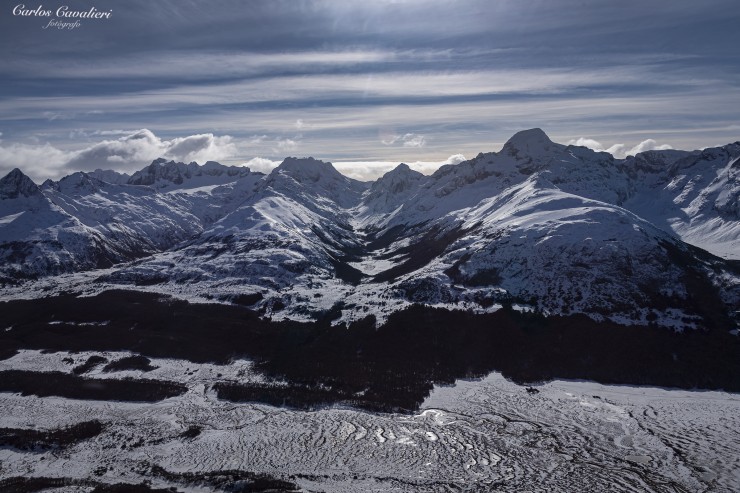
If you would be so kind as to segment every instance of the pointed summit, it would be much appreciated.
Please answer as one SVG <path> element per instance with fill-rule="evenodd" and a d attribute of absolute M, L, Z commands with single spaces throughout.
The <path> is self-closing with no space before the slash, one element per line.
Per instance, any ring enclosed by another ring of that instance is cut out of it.
<path fill-rule="evenodd" d="M 415 184 L 425 176 L 421 173 L 411 169 L 406 163 L 400 163 L 397 167 L 386 173 L 371 186 L 371 190 L 374 192 L 386 191 L 392 194 L 396 194 L 414 187 Z"/>
<path fill-rule="evenodd" d="M 367 184 L 350 178 L 337 171 L 331 163 L 315 159 L 311 157 L 303 158 L 288 157 L 267 176 L 264 182 L 264 188 L 272 190 L 280 194 L 295 197 L 303 196 L 322 197 L 331 199 L 342 207 L 352 207 L 358 203 L 363 192 L 368 188 Z"/>
<path fill-rule="evenodd" d="M 21 196 L 28 197 L 39 194 L 41 193 L 39 187 L 27 176 L 17 168 L 14 168 L 10 173 L 0 180 L 0 199 L 12 199 Z"/>
<path fill-rule="evenodd" d="M 84 195 L 98 192 L 104 183 L 84 172 L 76 172 L 61 179 L 58 183 L 58 190 L 65 194 Z"/>
<path fill-rule="evenodd" d="M 389 214 L 408 200 L 422 185 L 426 177 L 421 173 L 412 169 L 405 163 L 401 163 L 396 167 L 386 173 L 380 178 L 372 184 L 368 192 L 363 199 L 363 203 L 366 209 L 374 213 Z"/>
<path fill-rule="evenodd" d="M 315 159 L 313 157 L 303 158 L 287 157 L 278 167 L 273 170 L 272 174 L 286 174 L 299 182 L 316 182 L 322 179 L 339 179 L 344 178 L 333 166 L 331 163 Z"/>
<path fill-rule="evenodd" d="M 176 184 L 180 184 L 184 181 L 182 173 L 188 167 L 183 163 L 177 163 L 173 160 L 168 161 L 163 158 L 157 158 L 149 165 L 143 169 L 133 174 L 128 180 L 128 184 L 135 185 L 154 185 L 157 181 L 162 180 Z"/>
<path fill-rule="evenodd" d="M 539 128 L 528 129 L 516 133 L 506 142 L 503 148 L 513 154 L 520 152 L 527 154 L 538 154 L 544 151 L 550 150 L 555 144 L 549 138 L 544 131 Z"/>
<path fill-rule="evenodd" d="M 400 177 L 404 179 L 407 177 L 420 176 L 424 176 L 417 171 L 413 170 L 405 163 L 401 163 L 380 177 L 377 181 L 382 181 L 392 179 L 396 179 Z"/>

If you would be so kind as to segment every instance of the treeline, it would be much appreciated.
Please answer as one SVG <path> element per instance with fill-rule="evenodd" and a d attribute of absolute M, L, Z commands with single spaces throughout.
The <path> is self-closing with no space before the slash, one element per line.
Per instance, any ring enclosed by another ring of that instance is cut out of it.
<path fill-rule="evenodd" d="M 435 383 L 453 383 L 457 378 L 479 378 L 496 369 L 519 384 L 557 378 L 589 379 L 605 383 L 651 385 L 740 391 L 740 339 L 723 330 L 676 333 L 662 328 L 598 323 L 584 316 L 551 317 L 505 309 L 482 315 L 415 305 L 394 314 L 379 328 L 372 316 L 349 325 L 331 326 L 328 320 L 319 323 L 273 322 L 240 305 L 194 304 L 154 294 L 125 291 L 108 291 L 94 297 L 79 298 L 71 296 L 0 303 L 0 310 L 12 330 L 0 332 L 0 354 L 12 355 L 17 349 L 131 351 L 149 357 L 183 358 L 195 362 L 227 363 L 234 358 L 248 358 L 276 384 L 258 386 L 235 382 L 219 384 L 215 389 L 223 399 L 255 401 L 307 409 L 341 402 L 371 410 L 399 411 L 416 409 Z M 145 369 L 150 364 L 142 358 L 125 362 L 127 366 Z M 107 325 L 90 324 L 107 320 Z"/>

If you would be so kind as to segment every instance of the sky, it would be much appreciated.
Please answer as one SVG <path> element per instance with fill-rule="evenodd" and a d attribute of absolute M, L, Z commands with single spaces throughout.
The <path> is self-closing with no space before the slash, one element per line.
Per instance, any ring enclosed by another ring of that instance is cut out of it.
<path fill-rule="evenodd" d="M 358 179 L 373 179 L 402 161 L 427 174 L 443 163 L 455 163 L 483 152 L 497 151 L 515 131 L 539 126 L 556 142 L 577 144 L 611 152 L 617 157 L 654 148 L 698 149 L 740 141 L 740 4 L 735 0 L 473 0 L 469 1 L 399 0 L 328 1 L 60 0 L 0 0 L 0 177 L 17 166 L 36 181 L 99 168 L 132 173 L 159 157 L 187 162 L 213 160 L 266 172 L 287 156 L 310 156 L 332 162 L 343 173 Z M 62 5 L 73 11 L 109 11 L 109 19 L 65 18 L 56 14 Z M 49 15 L 21 15 L 34 10 L 48 11 Z"/>

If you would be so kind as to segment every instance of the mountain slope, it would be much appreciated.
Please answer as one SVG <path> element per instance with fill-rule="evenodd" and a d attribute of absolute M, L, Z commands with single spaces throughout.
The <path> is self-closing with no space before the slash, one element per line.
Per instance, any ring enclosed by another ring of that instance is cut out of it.
<path fill-rule="evenodd" d="M 499 153 L 487 153 L 455 166 L 445 166 L 397 199 L 402 205 L 385 216 L 369 213 L 380 208 L 372 195 L 359 211 L 366 214 L 362 219 L 375 238 L 393 237 L 386 248 L 369 256 L 392 262 L 385 271 L 369 270 L 379 282 L 393 282 L 406 299 L 426 303 L 438 303 L 469 308 L 468 299 L 485 304 L 518 302 L 549 313 L 586 313 L 597 319 L 604 317 L 624 323 L 648 323 L 655 320 L 678 328 L 717 325 L 733 326 L 729 320 L 714 322 L 715 313 L 729 313 L 740 304 L 737 271 L 731 264 L 682 243 L 675 233 L 686 231 L 665 226 L 662 230 L 632 212 L 639 200 L 659 200 L 674 204 L 680 195 L 667 186 L 693 153 L 664 150 L 658 155 L 671 164 L 649 167 L 642 163 L 659 153 L 646 153 L 627 160 L 615 160 L 610 154 L 552 143 L 538 128 L 514 135 Z M 731 171 L 739 154 L 736 144 L 702 153 L 720 157 L 704 162 L 693 157 L 689 164 L 708 174 L 731 177 L 723 182 L 716 179 L 698 194 L 706 203 L 709 190 L 725 205 L 737 203 Z M 707 229 L 721 225 L 714 235 L 738 243 L 737 222 L 718 206 L 705 206 L 705 216 L 695 214 L 693 222 Z M 357 265 L 378 266 L 369 260 Z"/>
<path fill-rule="evenodd" d="M 211 285 L 220 287 L 216 291 L 222 299 L 234 299 L 247 294 L 253 296 L 270 293 L 266 310 L 291 302 L 279 293 L 301 284 L 319 291 L 329 284 L 357 283 L 361 274 L 346 263 L 360 244 L 350 224 L 351 217 L 347 208 L 357 203 L 368 186 L 342 175 L 329 164 L 309 158 L 305 159 L 288 158 L 268 176 L 256 183 L 253 194 L 207 228 L 197 237 L 168 252 L 163 253 L 149 260 L 111 274 L 104 280 L 119 283 L 154 284 L 174 282 L 186 290 L 189 285 L 198 293 L 201 289 L 212 292 Z M 300 307 L 300 311 L 313 312 L 313 308 Z"/>
<path fill-rule="evenodd" d="M 204 227 L 223 215 L 240 184 L 230 184 L 228 196 L 223 198 L 221 189 L 211 193 L 216 186 L 179 191 L 161 193 L 149 186 L 111 184 L 81 172 L 70 175 L 57 182 L 48 181 L 40 188 L 18 170 L 14 170 L 0 182 L 0 254 L 4 260 L 0 273 L 6 281 L 38 277 L 112 266 L 119 263 L 154 254 L 201 233 Z M 249 177 L 249 170 L 239 175 L 230 175 L 231 182 L 235 176 Z M 160 189 L 167 187 L 159 180 Z M 261 173 L 252 178 L 262 178 Z"/>
<path fill-rule="evenodd" d="M 162 158 L 155 160 L 147 167 L 133 174 L 126 183 L 132 185 L 144 185 L 151 186 L 156 189 L 184 189 L 226 184 L 251 173 L 248 167 L 225 166 L 211 160 L 201 166 L 194 162 L 188 164 L 172 161 L 167 161 Z"/>
<path fill-rule="evenodd" d="M 633 176 L 634 190 L 624 206 L 661 227 L 674 232 L 685 241 L 724 257 L 740 260 L 740 142 L 717 148 L 707 149 L 690 153 L 682 152 L 652 151 L 640 154 L 629 160 L 626 165 Z"/>

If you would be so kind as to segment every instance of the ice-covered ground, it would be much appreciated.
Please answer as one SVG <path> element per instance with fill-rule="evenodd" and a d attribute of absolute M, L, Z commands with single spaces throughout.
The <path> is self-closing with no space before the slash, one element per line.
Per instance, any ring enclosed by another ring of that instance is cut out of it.
<path fill-rule="evenodd" d="M 139 483 L 149 479 L 154 487 L 176 486 L 180 491 L 212 491 L 205 487 L 172 482 L 151 472 L 154 464 L 172 472 L 199 472 L 237 470 L 265 473 L 297 483 L 306 491 L 347 492 L 372 491 L 610 491 L 730 492 L 740 490 L 740 398 L 737 394 L 606 385 L 576 381 L 554 381 L 529 389 L 514 384 L 495 373 L 484 379 L 435 388 L 415 415 L 377 414 L 337 407 L 310 412 L 247 403 L 239 404 L 218 400 L 210 385 L 217 380 L 259 381 L 249 362 L 237 361 L 229 365 L 200 365 L 182 361 L 152 359 L 155 370 L 102 373 L 99 366 L 88 377 L 138 377 L 187 382 L 188 393 L 153 404 L 87 401 L 0 393 L 0 427 L 50 429 L 96 418 L 106 425 L 102 434 L 64 449 L 30 452 L 0 447 L 0 479 L 17 476 L 93 478 L 99 481 Z M 92 353 L 44 353 L 26 350 L 0 364 L 0 370 L 16 369 L 70 371 L 72 366 L 84 362 Z M 202 433 L 188 439 L 179 435 L 195 425 Z M 99 353 L 111 362 L 128 354 Z"/>

